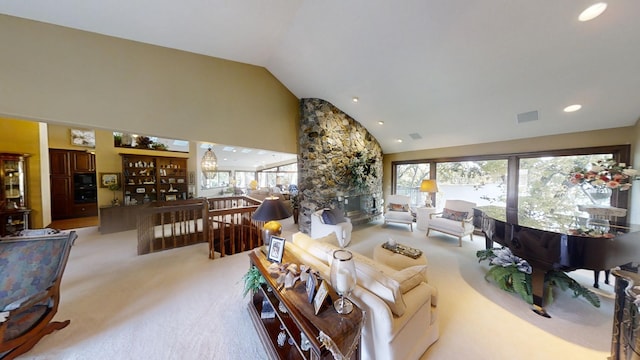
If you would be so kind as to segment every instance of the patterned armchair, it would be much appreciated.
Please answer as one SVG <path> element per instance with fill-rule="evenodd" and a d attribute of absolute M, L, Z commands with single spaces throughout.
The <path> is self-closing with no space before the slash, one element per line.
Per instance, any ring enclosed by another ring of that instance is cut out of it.
<path fill-rule="evenodd" d="M 51 321 L 56 313 L 59 304 L 61 279 L 67 262 L 71 246 L 77 235 L 73 232 L 46 235 L 0 238 L 0 298 L 0 358 L 5 360 L 12 359 L 28 351 L 44 336 L 54 331 L 66 327 L 71 321 L 57 322 Z"/>

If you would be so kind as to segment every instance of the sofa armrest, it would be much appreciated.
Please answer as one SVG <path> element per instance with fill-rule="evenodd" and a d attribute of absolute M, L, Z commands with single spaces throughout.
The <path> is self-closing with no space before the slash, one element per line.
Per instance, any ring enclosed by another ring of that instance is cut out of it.
<path fill-rule="evenodd" d="M 432 219 L 436 217 L 442 217 L 440 216 L 444 213 L 442 212 L 436 212 L 438 213 L 433 213 L 429 214 L 431 220 Z"/>

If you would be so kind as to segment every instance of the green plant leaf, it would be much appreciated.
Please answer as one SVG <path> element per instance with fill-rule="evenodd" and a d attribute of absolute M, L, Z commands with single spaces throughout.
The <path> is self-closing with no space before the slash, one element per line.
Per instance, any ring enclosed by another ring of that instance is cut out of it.
<path fill-rule="evenodd" d="M 253 265 L 242 278 L 244 282 L 244 286 L 243 297 L 245 297 L 249 292 L 254 293 L 259 289 L 261 285 L 266 283 L 266 282 L 259 270 Z"/>

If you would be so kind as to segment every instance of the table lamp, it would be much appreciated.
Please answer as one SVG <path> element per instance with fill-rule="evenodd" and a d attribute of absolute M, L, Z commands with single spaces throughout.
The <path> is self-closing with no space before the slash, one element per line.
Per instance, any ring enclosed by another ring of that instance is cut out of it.
<path fill-rule="evenodd" d="M 427 194 L 425 202 L 425 207 L 433 207 L 432 204 L 431 194 L 434 193 L 438 192 L 438 190 L 436 180 L 432 179 L 424 179 L 421 183 L 420 188 L 420 192 L 426 192 Z"/>
<path fill-rule="evenodd" d="M 265 245 L 268 245 L 270 241 L 270 237 L 273 235 L 277 236 L 281 234 L 282 225 L 277 220 L 285 219 L 293 215 L 291 213 L 286 207 L 282 201 L 277 197 L 271 196 L 264 199 L 262 203 L 252 215 L 252 220 L 265 221 L 262 231 L 263 240 Z"/>

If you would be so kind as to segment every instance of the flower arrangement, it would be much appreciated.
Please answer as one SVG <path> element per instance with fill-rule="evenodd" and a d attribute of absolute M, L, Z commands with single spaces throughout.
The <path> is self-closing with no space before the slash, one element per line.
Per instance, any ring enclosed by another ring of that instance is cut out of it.
<path fill-rule="evenodd" d="M 521 298 L 530 304 L 533 304 L 533 294 L 531 272 L 532 274 L 532 268 L 527 261 L 513 254 L 509 248 L 494 248 L 490 249 L 477 251 L 476 255 L 479 261 L 488 260 L 491 266 L 490 270 L 485 274 L 485 279 L 492 278 L 502 290 L 519 294 Z M 595 307 L 600 307 L 600 301 L 598 297 L 595 293 L 581 285 L 562 271 L 551 270 L 546 273 L 544 282 L 546 289 L 546 303 L 551 303 L 553 299 L 552 286 L 559 286 L 562 290 L 571 289 L 574 293 L 574 297 L 582 296 Z"/>
<path fill-rule="evenodd" d="M 576 185 L 589 185 L 594 188 L 605 188 L 622 190 L 628 190 L 632 185 L 632 181 L 638 179 L 638 171 L 629 167 L 624 163 L 618 163 L 612 159 L 600 160 L 592 164 L 589 170 L 582 168 L 575 168 L 569 176 L 570 183 Z"/>

